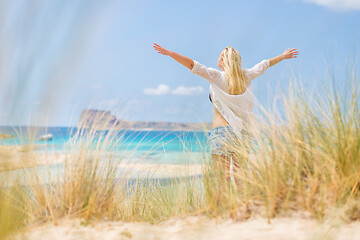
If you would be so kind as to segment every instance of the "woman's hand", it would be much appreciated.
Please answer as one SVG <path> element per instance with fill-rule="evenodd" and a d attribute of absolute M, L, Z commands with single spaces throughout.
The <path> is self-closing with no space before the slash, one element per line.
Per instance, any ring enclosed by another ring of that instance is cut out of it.
<path fill-rule="evenodd" d="M 194 65 L 194 61 L 191 59 L 187 57 L 172 51 L 164 48 L 161 46 L 155 43 L 154 44 L 153 46 L 155 50 L 164 55 L 170 56 L 172 58 L 178 62 L 191 70 L 192 69 Z"/>
<path fill-rule="evenodd" d="M 165 55 L 169 55 L 173 52 L 169 50 L 164 48 L 161 46 L 155 43 L 154 44 L 153 46 L 156 51 L 161 54 Z"/>
<path fill-rule="evenodd" d="M 282 55 L 284 59 L 296 58 L 298 54 L 299 51 L 294 51 L 297 49 L 295 48 L 291 49 L 289 49 L 285 50 L 283 54 Z"/>
<path fill-rule="evenodd" d="M 284 51 L 284 53 L 273 58 L 269 59 L 269 67 L 270 67 L 276 64 L 285 59 L 296 58 L 298 54 L 299 51 L 294 51 L 297 49 L 295 48 L 291 49 L 288 49 Z"/>

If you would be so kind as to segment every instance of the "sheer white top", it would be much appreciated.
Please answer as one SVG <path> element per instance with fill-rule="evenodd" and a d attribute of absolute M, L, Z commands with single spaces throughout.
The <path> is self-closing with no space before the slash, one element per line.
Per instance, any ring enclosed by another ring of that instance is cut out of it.
<path fill-rule="evenodd" d="M 249 69 L 245 69 L 249 82 L 246 91 L 240 95 L 230 95 L 229 92 L 226 76 L 224 71 L 221 71 L 214 68 L 208 68 L 196 61 L 194 61 L 194 67 L 189 71 L 206 79 L 210 84 L 210 92 L 213 104 L 219 112 L 233 129 L 238 136 L 241 137 L 241 130 L 244 128 L 250 128 L 254 119 L 252 111 L 254 107 L 254 96 L 251 81 L 265 72 L 270 66 L 269 60 L 264 59 L 253 67 Z"/>

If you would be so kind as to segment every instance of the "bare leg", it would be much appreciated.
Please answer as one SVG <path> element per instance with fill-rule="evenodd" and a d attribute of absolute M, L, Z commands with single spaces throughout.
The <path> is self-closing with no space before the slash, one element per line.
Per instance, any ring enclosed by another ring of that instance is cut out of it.
<path fill-rule="evenodd" d="M 233 165 L 233 172 L 234 178 L 238 192 L 241 191 L 241 165 L 243 166 L 247 166 L 249 160 L 250 148 L 251 147 L 250 138 L 248 134 L 243 134 L 243 137 L 239 146 L 240 150 L 242 151 L 238 154 L 234 154 L 232 155 Z"/>
<path fill-rule="evenodd" d="M 241 169 L 240 165 L 238 161 L 239 161 L 238 157 L 240 157 L 234 154 L 232 155 L 233 165 L 233 175 L 236 186 L 238 192 L 241 191 L 241 178 L 240 180 L 241 174 Z"/>
<path fill-rule="evenodd" d="M 240 165 L 239 161 L 243 161 L 243 167 L 245 163 L 247 166 L 247 164 L 249 156 L 245 154 L 246 155 L 241 157 L 233 155 L 232 157 L 233 161 L 233 174 L 235 182 L 237 188 L 237 192 L 243 194 L 247 195 L 247 192 L 246 185 L 242 185 L 241 175 L 242 173 L 241 165 Z M 247 219 L 251 216 L 251 212 L 249 204 L 248 197 L 244 195 L 245 213 L 243 216 L 246 220 Z"/>
<path fill-rule="evenodd" d="M 230 173 L 230 164 L 231 158 L 227 156 L 212 154 L 212 160 L 215 174 L 218 182 L 219 192 L 219 200 L 221 199 L 224 191 L 228 190 L 229 187 L 231 182 Z"/>

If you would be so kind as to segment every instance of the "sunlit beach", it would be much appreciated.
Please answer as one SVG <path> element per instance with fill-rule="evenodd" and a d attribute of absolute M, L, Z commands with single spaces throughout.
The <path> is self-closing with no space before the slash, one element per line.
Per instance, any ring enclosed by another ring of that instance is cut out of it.
<path fill-rule="evenodd" d="M 4 239 L 192 239 L 221 240 L 244 239 L 315 239 L 338 240 L 360 239 L 360 107 L 359 42 L 360 4 L 356 1 L 244 1 L 122 2 L 113 0 L 97 1 L 7 1 L 0 3 L 0 199 L 0 240 Z"/>

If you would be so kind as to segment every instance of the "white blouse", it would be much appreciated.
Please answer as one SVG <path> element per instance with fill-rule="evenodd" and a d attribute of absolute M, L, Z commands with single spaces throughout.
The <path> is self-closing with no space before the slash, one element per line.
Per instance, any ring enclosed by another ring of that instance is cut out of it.
<path fill-rule="evenodd" d="M 261 75 L 268 69 L 270 65 L 269 60 L 264 60 L 249 69 L 244 69 L 249 80 L 250 80 L 246 90 L 243 94 L 237 95 L 231 95 L 230 96 L 225 72 L 212 68 L 208 68 L 196 61 L 194 61 L 194 67 L 189 71 L 206 79 L 210 84 L 210 92 L 213 104 L 219 112 L 229 124 L 237 135 L 241 138 L 241 130 L 245 128 L 248 130 L 252 127 L 255 121 L 255 117 L 253 113 L 254 103 L 254 97 L 251 82 L 252 80 Z"/>

